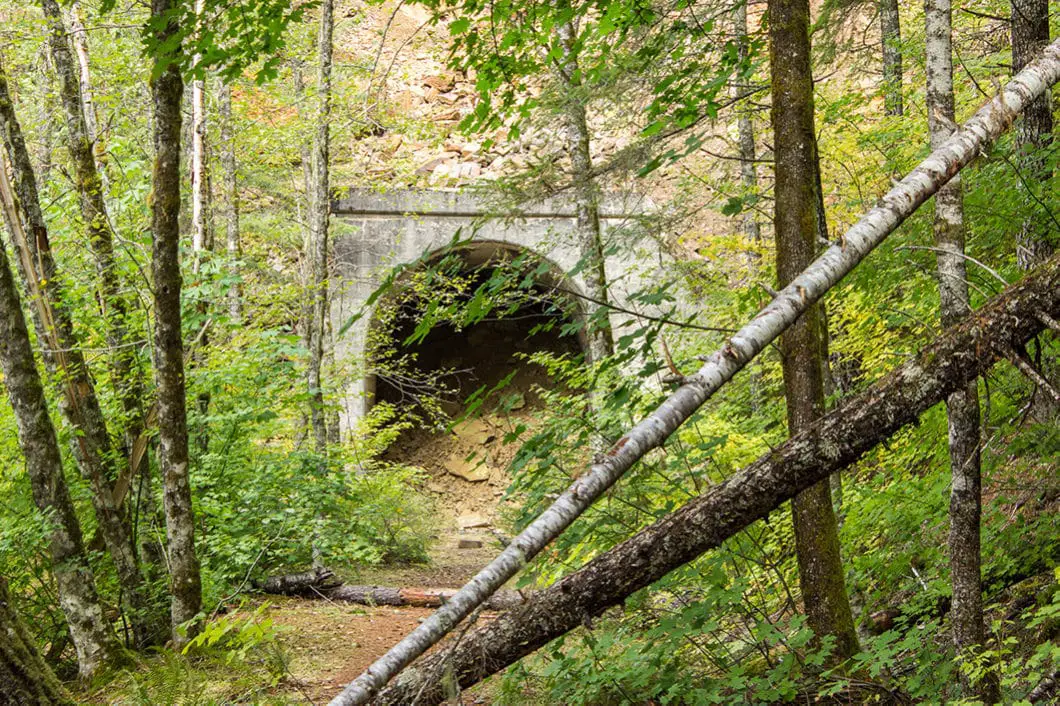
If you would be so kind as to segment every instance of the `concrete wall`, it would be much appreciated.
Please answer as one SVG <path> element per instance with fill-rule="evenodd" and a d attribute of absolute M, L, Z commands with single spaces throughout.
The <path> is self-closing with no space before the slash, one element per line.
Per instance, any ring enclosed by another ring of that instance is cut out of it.
<path fill-rule="evenodd" d="M 564 286 L 579 295 L 583 290 L 581 276 L 565 277 L 580 261 L 579 249 L 573 237 L 574 211 L 569 203 L 552 199 L 503 218 L 488 218 L 488 208 L 481 199 L 466 193 L 425 190 L 393 191 L 385 193 L 355 190 L 332 202 L 333 260 L 331 311 L 333 329 L 337 334 L 358 312 L 362 316 L 334 343 L 337 362 L 350 366 L 342 401 L 344 430 L 368 409 L 372 380 L 370 372 L 358 367 L 364 360 L 364 346 L 372 315 L 364 303 L 394 269 L 447 248 L 457 233 L 485 256 L 492 250 L 528 251 L 552 264 L 557 278 L 566 278 Z M 606 242 L 622 233 L 622 256 L 609 256 L 605 264 L 614 303 L 625 307 L 627 294 L 642 287 L 664 262 L 654 241 L 644 237 L 633 248 L 628 247 L 634 223 L 630 216 L 646 212 L 648 206 L 641 200 L 607 197 L 600 207 Z M 613 311 L 611 324 L 618 330 L 630 317 Z"/>

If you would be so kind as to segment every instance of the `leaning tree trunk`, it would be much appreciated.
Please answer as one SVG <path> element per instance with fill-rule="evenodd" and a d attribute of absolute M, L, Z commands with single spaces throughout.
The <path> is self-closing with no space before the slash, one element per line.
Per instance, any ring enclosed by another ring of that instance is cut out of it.
<path fill-rule="evenodd" d="M 401 669 L 441 639 L 564 530 L 648 452 L 658 447 L 718 390 L 859 263 L 923 203 L 1006 130 L 1029 101 L 1060 80 L 1060 43 L 1056 43 L 1008 84 L 999 96 L 982 107 L 942 148 L 936 150 L 888 192 L 831 247 L 707 359 L 696 374 L 685 378 L 677 389 L 587 468 L 556 500 L 507 545 L 503 552 L 475 575 L 454 597 L 361 674 L 344 692 L 343 703 L 363 703 Z"/>
<path fill-rule="evenodd" d="M 21 706 L 37 706 L 70 705 L 74 703 L 41 655 L 16 610 L 8 590 L 7 581 L 0 576 L 0 702 L 7 704 L 17 704 Z"/>
<path fill-rule="evenodd" d="M 899 116 L 903 114 L 902 74 L 903 70 L 902 62 L 899 0 L 880 0 L 879 8 L 880 18 L 884 90 L 884 106 L 886 115 Z"/>
<path fill-rule="evenodd" d="M 1051 92 L 1047 92 L 1034 101 L 1024 112 L 1017 125 L 1017 142 L 1020 152 L 1018 164 L 1023 172 L 1024 181 L 1030 184 L 1047 184 L 1051 175 L 1045 148 L 1050 143 L 1053 126 L 1053 104 Z M 1011 0 L 1011 15 L 1012 71 L 1018 72 L 1039 55 L 1049 42 L 1049 0 Z M 1035 199 L 1029 195 L 1024 204 L 1026 212 L 1017 240 L 1017 262 L 1025 271 L 1049 256 L 1056 249 L 1056 241 L 1050 239 L 1050 216 Z"/>
<path fill-rule="evenodd" d="M 612 332 L 609 317 L 608 292 L 599 208 L 599 196 L 592 173 L 591 140 L 575 42 L 577 31 L 572 23 L 566 23 L 559 27 L 559 35 L 563 50 L 563 56 L 555 71 L 557 77 L 563 85 L 563 111 L 566 124 L 565 138 L 571 165 L 575 212 L 574 235 L 583 265 L 585 291 L 586 332 L 590 361 L 601 361 L 613 352 Z"/>
<path fill-rule="evenodd" d="M 328 238 L 330 203 L 329 188 L 329 155 L 333 34 L 333 0 L 323 0 L 320 6 L 320 21 L 318 39 L 319 67 L 318 73 L 316 129 L 313 139 L 310 157 L 311 180 L 309 184 L 308 215 L 309 230 L 308 235 L 309 280 L 311 307 L 308 325 L 309 357 L 307 380 L 310 399 L 310 417 L 315 451 L 324 459 L 327 451 L 327 428 L 322 380 L 328 299 Z"/>
<path fill-rule="evenodd" d="M 5 182 L 2 196 L 16 259 L 31 304 L 38 336 L 44 347 L 43 359 L 60 386 L 60 412 L 72 430 L 70 442 L 81 473 L 89 483 L 94 510 L 107 548 L 113 560 L 123 587 L 122 595 L 137 644 L 148 644 L 156 631 L 152 624 L 145 582 L 140 570 L 124 506 L 114 501 L 112 489 L 118 474 L 111 439 L 79 338 L 75 333 L 62 278 L 53 256 L 29 154 L 11 100 L 5 75 L 0 68 L 0 126 L 13 177 L 13 191 Z M 95 174 L 90 152 L 86 153 L 88 164 Z M 74 110 L 80 111 L 79 101 L 74 97 Z M 55 56 L 57 68 L 63 65 L 60 57 Z M 65 88 L 67 79 L 60 81 Z"/>
<path fill-rule="evenodd" d="M 222 184 L 226 245 L 229 275 L 233 280 L 227 294 L 229 316 L 233 324 L 238 324 L 242 318 L 242 292 L 239 276 L 240 259 L 242 255 L 239 228 L 239 207 L 237 177 L 237 161 L 235 147 L 231 101 L 231 84 L 226 82 L 221 87 L 219 94 L 220 139 L 221 144 L 220 160 L 222 172 Z"/>
<path fill-rule="evenodd" d="M 778 279 L 782 286 L 788 285 L 813 261 L 820 226 L 819 183 L 814 122 L 813 86 L 810 53 L 808 0 L 774 0 L 769 4 L 775 170 L 775 216 L 774 223 Z M 827 480 L 799 494 L 791 501 L 800 584 L 808 623 L 818 641 L 829 635 L 836 641 L 829 659 L 836 664 L 852 656 L 859 648 L 847 593 L 840 553 L 837 523 Z M 794 436 L 811 427 L 824 411 L 823 370 L 825 331 L 821 305 L 814 305 L 781 337 L 781 346 L 789 431 Z"/>
<path fill-rule="evenodd" d="M 958 655 L 970 657 L 985 644 L 981 578 L 980 524 L 981 515 L 980 444 L 980 415 L 977 382 L 973 380 L 947 398 L 948 437 L 951 472 L 949 548 L 952 592 L 951 629 Z M 934 228 L 937 257 L 941 320 L 943 327 L 951 326 L 971 311 L 966 273 L 962 183 L 958 174 L 936 194 Z M 952 133 L 955 114 L 952 75 L 952 24 L 950 0 L 925 0 L 927 81 L 926 102 L 932 149 L 942 145 Z M 965 689 L 987 703 L 995 703 L 999 698 L 997 676 L 991 672 L 975 684 L 962 677 Z"/>
<path fill-rule="evenodd" d="M 181 278 L 179 257 L 180 161 L 181 108 L 183 84 L 179 68 L 175 62 L 168 62 L 158 75 L 152 78 L 151 89 L 154 108 L 154 147 L 152 219 L 152 261 L 155 313 L 154 353 L 157 385 L 157 414 L 159 430 L 159 461 L 163 477 L 163 503 L 166 517 L 170 578 L 172 636 L 176 645 L 183 645 L 199 631 L 199 624 L 193 621 L 200 611 L 202 601 L 200 571 L 194 543 L 194 520 L 190 481 L 181 313 Z M 172 14 L 175 0 L 152 0 L 152 18 L 160 24 L 154 29 L 158 46 L 164 46 L 176 36 L 178 28 Z"/>
<path fill-rule="evenodd" d="M 919 355 L 815 423 L 813 427 L 755 461 L 751 465 L 544 590 L 528 596 L 526 604 L 462 635 L 451 649 L 439 649 L 415 664 L 371 702 L 380 706 L 415 703 L 425 706 L 442 702 L 453 687 L 468 688 L 560 636 L 580 626 L 674 570 L 702 555 L 779 507 L 785 501 L 854 462 L 950 394 L 989 370 L 992 364 L 1035 335 L 1045 326 L 1038 313 L 1060 317 L 1060 257 L 1055 257 L 1024 282 L 1006 291 L 964 322 L 946 331 Z M 368 698 L 350 686 L 330 703 L 335 706 L 367 703 Z"/>
<path fill-rule="evenodd" d="M 81 677 L 88 678 L 120 658 L 120 648 L 110 626 L 105 619 L 93 576 L 83 546 L 81 530 L 64 478 L 62 461 L 32 349 L 15 283 L 4 248 L 0 245 L 0 363 L 17 426 L 19 444 L 30 480 L 35 504 L 49 519 L 49 540 L 53 573 L 58 589 L 59 599 L 77 653 Z M 8 228 L 12 226 L 12 214 L 3 209 Z M 0 176 L 0 182 L 7 180 L 5 175 Z"/>

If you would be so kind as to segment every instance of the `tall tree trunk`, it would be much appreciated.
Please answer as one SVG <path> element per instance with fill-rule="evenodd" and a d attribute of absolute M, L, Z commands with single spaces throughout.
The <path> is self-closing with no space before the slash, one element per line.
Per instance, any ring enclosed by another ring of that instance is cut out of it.
<path fill-rule="evenodd" d="M 65 616 L 77 654 L 81 676 L 86 679 L 121 657 L 121 650 L 110 626 L 105 619 L 93 576 L 83 546 L 81 528 L 68 492 L 56 436 L 47 407 L 15 283 L 4 248 L 0 245 L 0 365 L 17 425 L 19 444 L 30 480 L 35 504 L 49 519 L 49 540 L 53 574 L 57 584 L 60 604 Z M 4 208 L 9 228 L 16 216 Z"/>
<path fill-rule="evenodd" d="M 745 194 L 752 195 L 757 192 L 758 184 L 756 164 L 756 146 L 753 122 L 753 108 L 746 100 L 738 110 L 738 120 L 737 124 L 741 179 Z M 747 3 L 742 0 L 737 2 L 734 11 L 734 31 L 737 43 L 739 60 L 742 64 L 748 61 L 750 49 L 747 16 Z M 743 219 L 743 230 L 749 244 L 753 247 L 759 243 L 761 236 L 759 224 L 754 209 L 747 209 Z M 746 85 L 735 84 L 732 91 L 734 99 L 738 99 Z"/>
<path fill-rule="evenodd" d="M 124 416 L 123 425 L 126 453 L 143 430 L 143 380 L 135 346 L 130 345 L 132 303 L 124 292 L 114 256 L 114 235 L 105 202 L 105 187 L 97 150 L 94 107 L 88 87 L 87 46 L 83 28 L 72 36 L 80 39 L 80 65 L 76 62 L 70 48 L 61 10 L 57 0 L 40 0 L 50 28 L 50 43 L 52 58 L 60 84 L 60 94 L 67 131 L 67 143 L 74 169 L 83 222 L 97 272 L 106 330 L 112 386 L 121 401 Z"/>
<path fill-rule="evenodd" d="M 229 316 L 234 325 L 242 321 L 242 291 L 239 279 L 240 260 L 242 255 L 239 226 L 239 206 L 237 176 L 237 164 L 231 103 L 231 85 L 226 82 L 221 87 L 219 94 L 220 137 L 221 147 L 220 160 L 222 172 L 222 191 L 223 195 L 226 251 L 228 256 L 229 275 L 235 280 L 230 286 L 227 294 Z"/>
<path fill-rule="evenodd" d="M 89 57 L 88 36 L 83 20 L 84 10 L 80 3 L 76 0 L 70 6 L 68 13 L 72 44 L 77 57 L 83 118 L 85 122 L 85 131 L 92 148 L 104 198 L 109 190 L 105 162 L 106 152 L 98 128 L 98 120 L 92 87 Z"/>
<path fill-rule="evenodd" d="M 190 159 L 191 221 L 193 259 L 192 268 L 200 293 L 196 311 L 204 325 L 208 315 L 208 300 L 203 294 L 203 282 L 202 265 L 212 248 L 212 234 L 208 161 L 207 151 L 208 141 L 205 76 L 196 76 L 191 83 L 191 155 Z M 200 421 L 196 436 L 197 446 L 202 453 L 209 451 L 209 433 L 207 420 L 211 394 L 206 390 L 200 390 L 197 397 Z M 193 361 L 197 366 L 202 364 L 208 334 L 203 330 L 193 356 Z M 204 0 L 195 0 L 194 5 L 198 33 L 202 32 L 201 24 L 205 6 Z M 197 70 L 202 59 L 197 53 L 193 58 L 193 70 Z"/>
<path fill-rule="evenodd" d="M 329 157 L 333 21 L 333 0 L 322 0 L 320 7 L 320 19 L 318 39 L 319 68 L 316 93 L 317 103 L 316 126 L 310 154 L 311 183 L 307 184 L 309 205 L 308 211 L 309 235 L 308 250 L 311 309 L 308 328 L 309 346 L 309 358 L 307 380 L 310 399 L 310 417 L 315 451 L 323 458 L 327 452 L 327 430 L 322 377 L 328 308 L 328 238 L 330 203 L 329 188 Z"/>
<path fill-rule="evenodd" d="M 564 86 L 564 116 L 566 124 L 566 143 L 571 162 L 576 217 L 574 232 L 583 265 L 583 277 L 587 298 L 585 302 L 586 328 L 589 356 L 592 361 L 601 361 L 613 352 L 613 344 L 603 242 L 599 211 L 599 195 L 592 172 L 591 137 L 589 129 L 576 48 L 577 28 L 571 23 L 564 23 L 559 29 L 560 40 L 564 49 L 564 54 L 555 73 Z"/>
<path fill-rule="evenodd" d="M 41 655 L 17 612 L 8 590 L 7 581 L 0 576 L 0 703 L 28 706 L 70 705 L 74 703 Z"/>
<path fill-rule="evenodd" d="M 973 381 L 947 397 L 951 474 L 949 551 L 953 594 L 951 616 L 953 639 L 959 655 L 969 656 L 985 643 L 980 563 L 980 417 L 977 382 Z M 952 326 L 970 311 L 964 250 L 965 244 L 962 185 L 959 174 L 936 193 L 934 226 L 940 299 L 940 313 L 943 327 Z M 950 0 L 925 0 L 926 37 L 926 102 L 932 149 L 942 145 L 953 132 L 955 115 L 952 75 L 952 13 Z M 975 695 L 989 703 L 997 702 L 999 696 L 996 676 L 990 676 L 974 686 Z"/>
<path fill-rule="evenodd" d="M 879 5 L 883 68 L 885 114 L 899 116 L 903 114 L 902 76 L 902 66 L 899 0 L 880 0 Z"/>
<path fill-rule="evenodd" d="M 48 52 L 45 44 L 38 56 L 38 69 L 35 73 L 35 77 L 39 96 L 37 103 L 38 109 L 37 121 L 41 127 L 41 132 L 36 157 L 36 173 L 40 175 L 41 184 L 46 184 L 50 176 L 54 161 L 53 137 L 57 127 L 55 119 L 56 108 L 52 94 L 50 61 Z"/>
<path fill-rule="evenodd" d="M 769 6 L 775 170 L 775 234 L 779 285 L 786 286 L 814 260 L 820 220 L 812 74 L 810 54 L 808 0 L 771 0 Z M 818 640 L 830 635 L 836 640 L 830 661 L 839 662 L 858 652 L 858 642 L 845 586 L 836 519 L 827 480 L 804 491 L 792 500 L 792 508 L 800 582 L 808 623 Z M 781 346 L 789 429 L 792 437 L 811 427 L 824 411 L 822 368 L 825 334 L 821 305 L 814 305 L 782 335 Z"/>
<path fill-rule="evenodd" d="M 163 496 L 169 554 L 172 634 L 175 643 L 182 646 L 198 632 L 200 627 L 196 619 L 202 604 L 200 570 L 194 543 L 194 521 L 190 480 L 181 316 L 181 278 L 179 256 L 180 162 L 181 109 L 183 85 L 179 67 L 171 61 L 155 58 L 164 64 L 150 82 L 154 111 L 154 148 L 152 218 L 153 249 L 152 258 L 155 316 L 154 348 L 160 449 L 159 458 L 164 483 Z M 178 28 L 171 14 L 175 6 L 174 0 L 152 0 L 152 18 L 159 24 L 153 29 L 157 46 L 164 46 L 176 35 Z"/>
<path fill-rule="evenodd" d="M 1051 176 L 1044 148 L 1051 142 L 1053 126 L 1053 102 L 1051 92 L 1046 92 L 1032 103 L 1024 112 L 1017 125 L 1017 142 L 1021 152 L 1018 164 L 1023 171 L 1024 180 L 1031 184 L 1047 184 Z M 1011 0 L 1012 72 L 1016 73 L 1037 57 L 1048 44 L 1050 35 L 1048 0 Z M 1029 270 L 1049 256 L 1056 248 L 1056 233 L 1050 234 L 1050 218 L 1033 198 L 1027 198 L 1025 203 L 1026 215 L 1017 239 L 1017 262 L 1022 269 Z"/>
<path fill-rule="evenodd" d="M 130 527 L 124 506 L 114 501 L 113 485 L 117 477 L 116 456 L 88 366 L 81 351 L 81 341 L 75 333 L 61 275 L 53 256 L 30 158 L 9 94 L 6 77 L 0 68 L 0 129 L 13 177 L 13 190 L 5 173 L 0 179 L 0 189 L 16 259 L 31 303 L 39 339 L 44 349 L 44 361 L 60 383 L 59 407 L 71 430 L 71 446 L 80 470 L 90 487 L 93 505 L 99 526 L 123 587 L 122 593 L 137 644 L 149 644 L 154 632 L 148 602 L 147 589 L 140 570 Z"/>
<path fill-rule="evenodd" d="M 524 605 L 469 630 L 460 637 L 417 662 L 371 702 L 380 706 L 415 703 L 424 706 L 442 702 L 455 687 L 467 688 L 565 633 L 586 624 L 612 606 L 715 547 L 769 513 L 791 497 L 850 464 L 977 376 L 986 373 L 994 362 L 1035 335 L 1044 325 L 1036 312 L 1060 316 L 1060 258 L 1054 258 L 1030 278 L 1003 293 L 962 324 L 946 331 L 920 354 L 816 422 L 813 427 L 758 459 L 741 471 L 544 590 L 528 594 Z M 332 706 L 349 706 L 368 702 L 367 692 L 350 686 L 332 701 Z"/>

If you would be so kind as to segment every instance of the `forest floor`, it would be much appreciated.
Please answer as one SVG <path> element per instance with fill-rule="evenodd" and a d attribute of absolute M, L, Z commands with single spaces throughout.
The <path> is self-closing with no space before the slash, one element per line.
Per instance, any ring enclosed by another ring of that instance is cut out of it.
<path fill-rule="evenodd" d="M 342 577 L 347 583 L 402 588 L 459 588 L 503 549 L 503 537 L 511 532 L 505 515 L 514 505 L 502 497 L 510 480 L 505 470 L 517 452 L 518 444 L 504 444 L 504 436 L 520 424 L 531 425 L 542 405 L 533 389 L 548 382 L 536 365 L 522 367 L 502 393 L 509 409 L 484 414 L 456 425 L 452 432 L 439 432 L 426 428 L 407 430 L 387 452 L 385 459 L 421 468 L 428 475 L 423 489 L 433 498 L 437 523 L 428 563 L 364 568 Z M 346 685 L 433 612 L 433 608 L 361 606 L 311 599 L 270 597 L 270 616 L 281 631 L 280 641 L 290 658 L 285 686 L 287 698 L 317 704 L 326 703 Z M 510 365 L 475 361 L 479 381 L 490 385 L 511 371 Z M 490 681 L 461 696 L 464 704 L 489 704 L 493 701 Z M 483 613 L 478 621 L 490 621 L 495 614 Z"/>

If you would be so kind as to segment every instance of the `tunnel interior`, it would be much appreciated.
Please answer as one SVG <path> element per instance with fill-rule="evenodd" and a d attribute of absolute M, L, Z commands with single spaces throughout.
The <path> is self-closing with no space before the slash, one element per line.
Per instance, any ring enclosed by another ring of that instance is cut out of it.
<path fill-rule="evenodd" d="M 531 364 L 520 356 L 539 351 L 576 355 L 584 352 L 584 336 L 577 324 L 581 316 L 577 298 L 571 295 L 572 286 L 555 266 L 545 266 L 541 260 L 500 243 L 477 242 L 435 256 L 426 265 L 462 281 L 458 294 L 434 292 L 431 284 L 421 279 L 419 288 L 399 285 L 399 294 L 386 305 L 391 308 L 385 317 L 376 316 L 370 336 L 369 360 L 401 361 L 397 366 L 378 364 L 367 385 L 371 396 L 369 404 L 386 402 L 399 407 L 425 412 L 424 399 L 436 399 L 436 409 L 452 418 L 463 412 L 466 399 L 481 389 L 490 390 L 507 379 L 502 388 L 483 402 L 485 406 L 516 403 L 534 406 L 539 402 L 532 388 L 547 383 L 542 367 Z M 498 275 L 498 268 L 509 275 L 518 271 L 522 295 L 510 293 L 510 304 L 471 324 L 445 319 L 436 322 L 421 340 L 409 342 L 434 296 L 449 296 L 460 305 L 468 304 L 481 284 Z"/>

